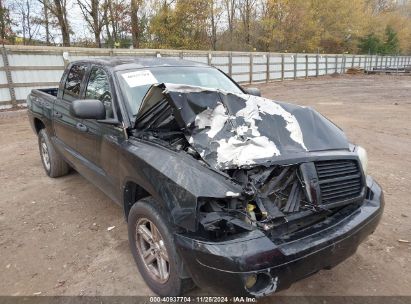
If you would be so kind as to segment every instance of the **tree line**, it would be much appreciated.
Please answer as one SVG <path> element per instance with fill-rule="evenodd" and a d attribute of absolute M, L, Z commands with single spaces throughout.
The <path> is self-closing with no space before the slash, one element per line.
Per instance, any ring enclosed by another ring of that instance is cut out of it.
<path fill-rule="evenodd" d="M 211 50 L 331 53 L 404 54 L 411 54 L 411 0 L 145 0 L 22 0 L 18 1 L 0 0 L 0 38 L 2 43 L 14 44 L 104 47 L 192 49 Z M 80 38 L 74 23 L 80 23 L 87 28 L 87 34 Z"/>

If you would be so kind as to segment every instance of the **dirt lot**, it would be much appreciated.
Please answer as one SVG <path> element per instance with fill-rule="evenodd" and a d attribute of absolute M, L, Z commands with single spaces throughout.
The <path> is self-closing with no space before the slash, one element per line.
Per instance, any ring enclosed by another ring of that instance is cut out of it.
<path fill-rule="evenodd" d="M 38 292 L 44 295 L 148 295 L 152 294 L 141 278 L 129 253 L 126 228 L 121 209 L 102 193 L 76 173 L 57 179 L 47 178 L 40 163 L 36 136 L 32 133 L 24 113 L 3 113 L 0 119 L 0 295 L 31 295 Z M 280 295 L 411 295 L 411 244 L 399 242 L 400 238 L 411 242 L 411 77 L 402 76 L 344 76 L 333 78 L 329 77 L 316 79 L 279 82 L 260 86 L 264 96 L 279 100 L 294 102 L 314 107 L 344 129 L 352 141 L 362 145 L 368 150 L 370 162 L 369 171 L 384 187 L 386 199 L 386 210 L 381 223 L 376 232 L 362 245 L 354 256 L 330 271 L 323 271 L 292 286 L 289 290 L 283 291 Z M 191 294 L 206 294 L 203 290 L 196 289 Z M 116 226 L 112 231 L 106 231 L 109 226 Z"/>

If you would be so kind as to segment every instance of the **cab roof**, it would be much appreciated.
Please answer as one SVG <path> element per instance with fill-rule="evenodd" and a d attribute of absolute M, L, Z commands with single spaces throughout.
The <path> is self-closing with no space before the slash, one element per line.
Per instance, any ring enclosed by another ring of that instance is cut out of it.
<path fill-rule="evenodd" d="M 180 59 L 159 57 L 151 58 L 153 57 L 106 57 L 91 59 L 73 61 L 73 63 L 80 62 L 86 62 L 91 63 L 98 64 L 109 67 L 116 71 L 122 70 L 135 69 L 155 67 L 163 67 L 168 66 L 175 67 L 179 66 L 184 67 L 208 67 L 208 65 L 201 63 L 193 61 Z"/>

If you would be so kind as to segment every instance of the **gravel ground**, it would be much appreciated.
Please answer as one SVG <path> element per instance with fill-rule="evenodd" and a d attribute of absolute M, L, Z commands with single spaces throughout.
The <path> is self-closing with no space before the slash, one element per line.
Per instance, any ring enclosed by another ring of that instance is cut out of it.
<path fill-rule="evenodd" d="M 0 295 L 131 295 L 152 295 L 137 271 L 128 248 L 126 224 L 123 218 L 122 210 L 100 191 L 76 173 L 57 179 L 48 178 L 43 171 L 39 156 L 36 137 L 31 130 L 24 112 L 0 112 Z M 411 295 L 411 245 L 397 240 L 411 240 L 411 209 L 410 205 L 411 189 L 411 76 L 370 76 L 356 75 L 281 82 L 259 85 L 265 97 L 314 107 L 345 130 L 351 140 L 365 147 L 369 153 L 369 171 L 383 186 L 386 199 L 386 209 L 381 223 L 374 234 L 362 244 L 356 254 L 332 270 L 325 270 L 295 284 L 279 295 Z M 191 294 L 207 294 L 205 290 L 196 289 Z M 106 231 L 109 226 L 116 226 L 112 231 Z"/>

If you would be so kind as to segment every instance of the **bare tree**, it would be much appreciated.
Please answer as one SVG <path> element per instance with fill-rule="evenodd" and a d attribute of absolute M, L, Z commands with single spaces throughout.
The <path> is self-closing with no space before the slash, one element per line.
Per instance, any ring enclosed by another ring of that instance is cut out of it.
<path fill-rule="evenodd" d="M 107 35 L 109 39 L 112 43 L 114 43 L 118 41 L 118 20 L 117 15 L 118 17 L 117 10 L 118 2 L 114 0 L 106 0 L 105 5 L 105 9 L 107 13 L 108 18 L 108 22 L 106 24 L 106 29 Z"/>
<path fill-rule="evenodd" d="M 239 8 L 241 19 L 243 26 L 243 32 L 245 39 L 246 44 L 250 46 L 251 40 L 251 24 L 255 16 L 255 12 L 256 0 L 242 0 L 239 6 Z"/>
<path fill-rule="evenodd" d="M 224 0 L 226 11 L 228 25 L 228 29 L 230 34 L 230 38 L 231 40 L 233 35 L 234 29 L 235 24 L 234 26 L 236 16 L 237 2 L 239 0 Z"/>
<path fill-rule="evenodd" d="M 217 31 L 219 22 L 222 15 L 222 11 L 220 3 L 220 1 L 216 0 L 209 0 L 210 14 L 209 12 L 210 26 L 211 31 L 210 36 L 210 40 L 212 49 L 215 50 L 217 49 L 217 38 L 218 40 Z"/>
<path fill-rule="evenodd" d="M 82 12 L 83 16 L 89 27 L 93 33 L 95 38 L 95 42 L 98 47 L 101 47 L 101 33 L 103 28 L 107 21 L 107 9 L 102 9 L 102 5 L 99 0 L 91 0 L 87 1 L 83 0 L 76 0 Z"/>
<path fill-rule="evenodd" d="M 39 32 L 37 36 L 42 36 L 38 38 L 43 40 L 48 45 L 54 44 L 55 38 L 52 32 L 52 28 L 59 28 L 59 24 L 57 18 L 50 13 L 48 8 L 50 0 L 43 0 L 46 4 L 41 3 L 43 2 L 37 1 L 33 2 L 33 0 L 31 0 L 35 6 L 37 10 L 33 13 L 34 15 L 32 19 L 33 24 L 36 24 L 39 28 L 43 28 L 43 30 Z"/>
<path fill-rule="evenodd" d="M 138 13 L 141 6 L 142 2 L 141 0 L 131 0 L 131 30 L 133 47 L 135 48 L 139 48 L 140 33 L 139 22 Z"/>
<path fill-rule="evenodd" d="M 110 24 L 109 11 L 109 7 L 111 4 L 111 0 L 104 0 L 103 6 L 102 9 L 107 17 L 106 16 L 105 28 L 107 39 L 107 40 L 110 44 L 112 42 L 112 38 L 110 30 Z"/>
<path fill-rule="evenodd" d="M 39 0 L 39 2 L 46 6 L 47 10 L 57 18 L 59 26 L 61 31 L 63 43 L 63 46 L 70 46 L 70 27 L 67 15 L 67 12 L 68 0 Z"/>
<path fill-rule="evenodd" d="M 43 4 L 44 22 L 46 40 L 46 44 L 49 45 L 50 45 L 50 32 L 49 23 L 50 25 L 48 11 L 47 5 Z M 46 4 L 48 0 L 44 0 L 44 1 Z"/>
<path fill-rule="evenodd" d="M 36 13 L 33 6 L 31 0 L 26 0 L 14 3 L 15 7 L 20 19 L 21 31 L 22 36 L 23 40 L 23 44 L 32 44 L 34 37 L 38 34 L 39 30 L 39 24 L 35 20 Z"/>
<path fill-rule="evenodd" d="M 131 23 L 130 19 L 131 15 L 130 0 L 101 0 L 103 1 L 101 10 L 104 12 L 106 21 L 103 26 L 106 36 L 107 45 L 111 47 L 118 47 L 122 41 L 127 40 L 128 36 L 131 31 Z"/>

